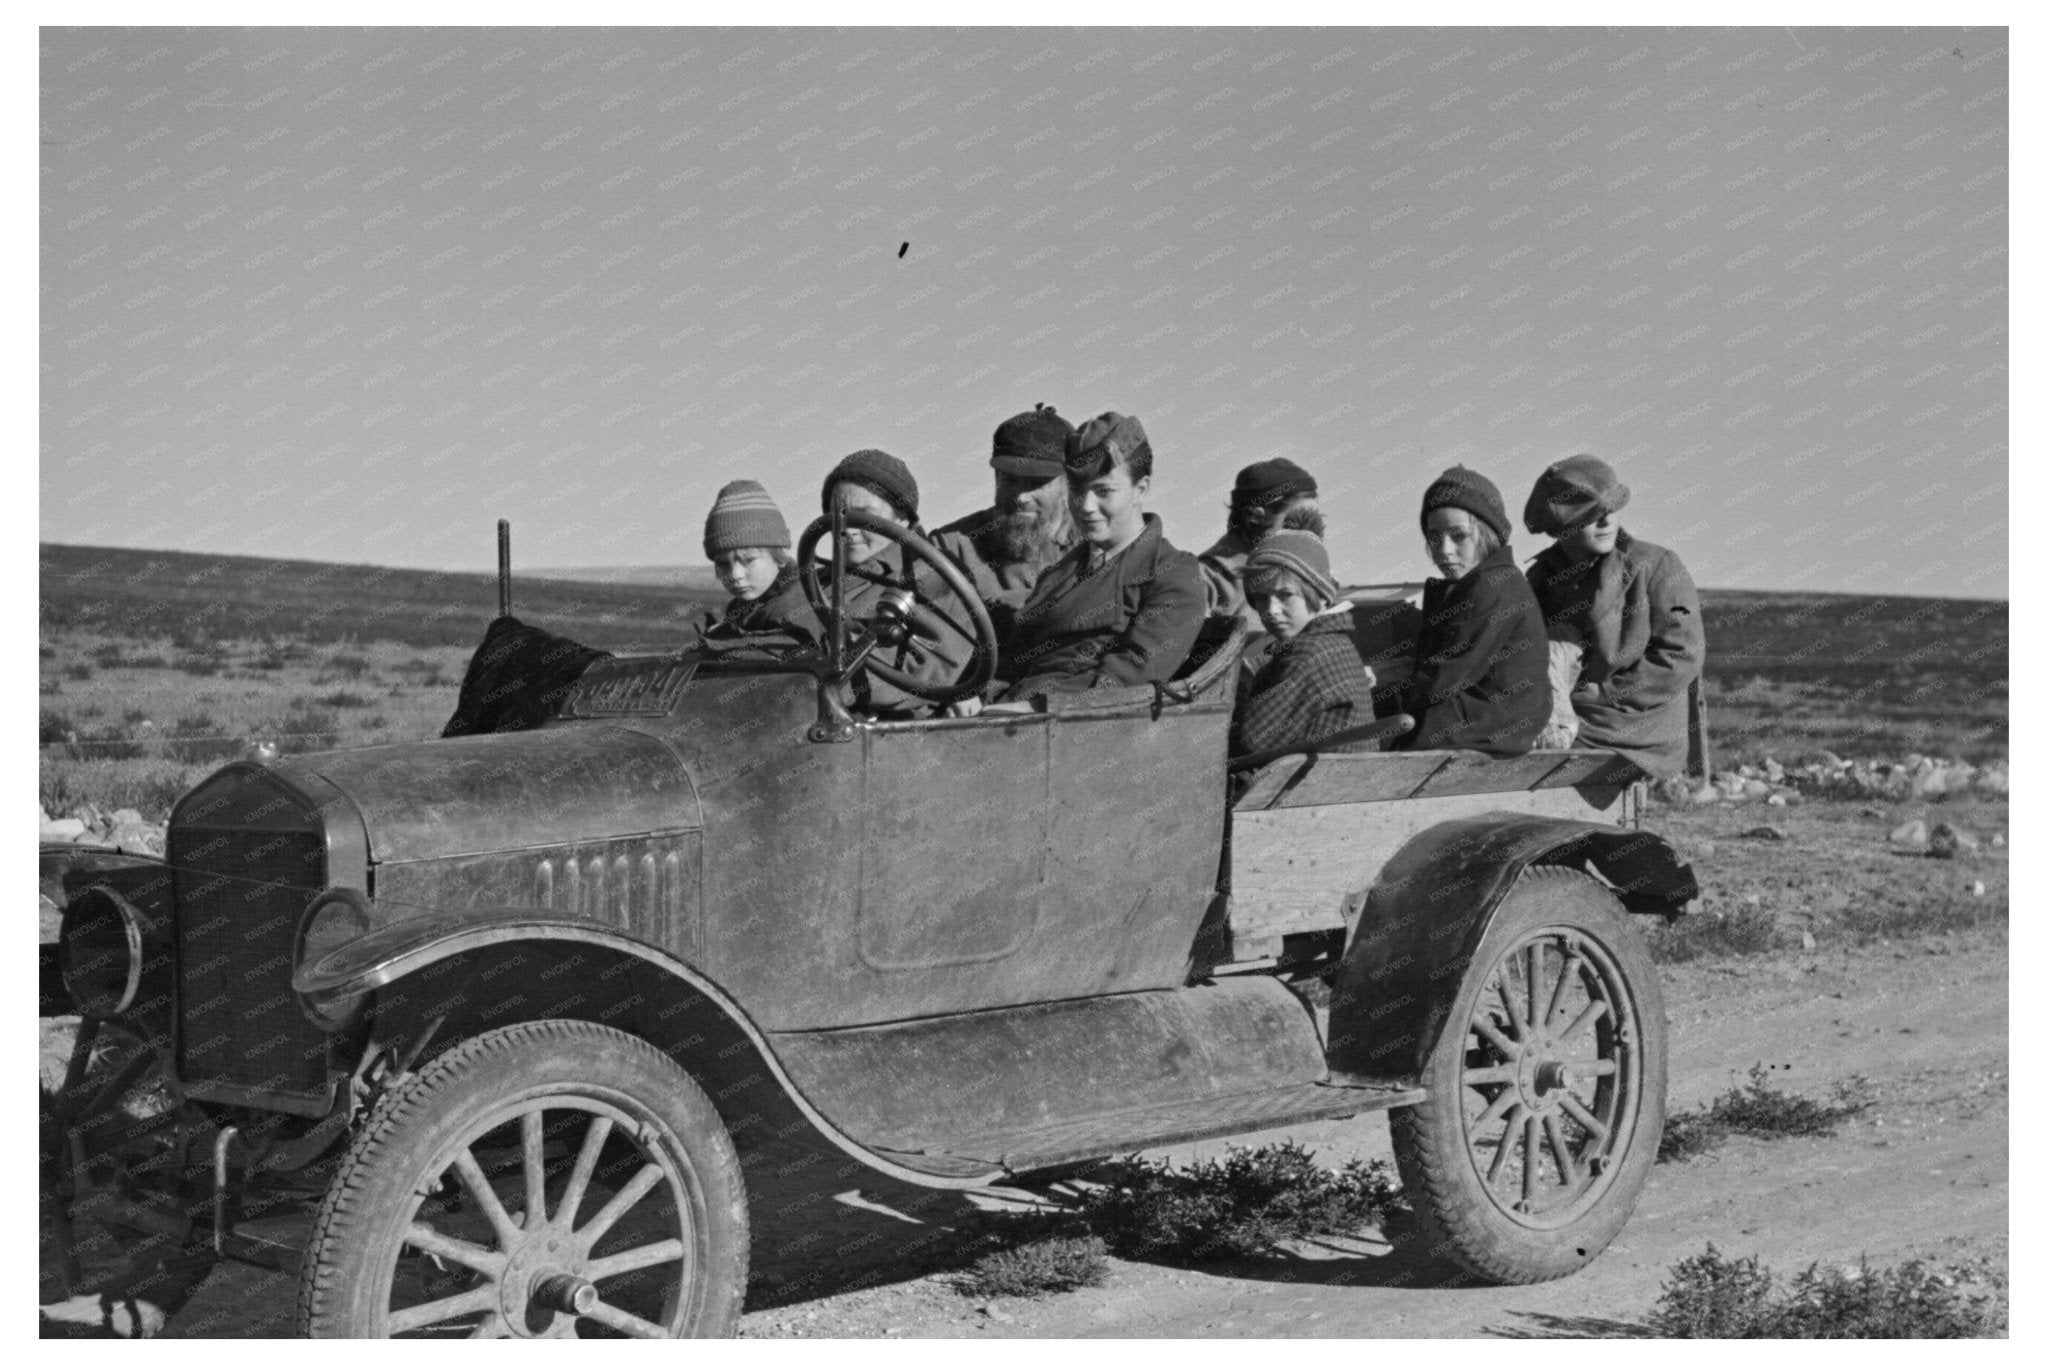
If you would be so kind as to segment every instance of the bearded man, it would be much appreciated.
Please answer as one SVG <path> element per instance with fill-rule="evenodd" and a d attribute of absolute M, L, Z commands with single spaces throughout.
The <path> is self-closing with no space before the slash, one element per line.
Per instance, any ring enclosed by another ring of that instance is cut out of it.
<path fill-rule="evenodd" d="M 1064 467 L 1066 440 L 1076 429 L 1045 403 L 1004 421 L 994 432 L 990 464 L 994 472 L 994 505 L 951 523 L 932 534 L 930 539 L 970 577 L 988 609 L 1000 639 L 1007 639 L 1017 609 L 1028 598 L 1043 570 L 1064 555 L 1077 541 L 1067 503 Z"/>

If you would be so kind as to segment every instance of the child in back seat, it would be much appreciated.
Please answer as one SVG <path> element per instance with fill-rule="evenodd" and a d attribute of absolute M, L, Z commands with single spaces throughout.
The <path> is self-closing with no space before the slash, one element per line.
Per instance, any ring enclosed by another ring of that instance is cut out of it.
<path fill-rule="evenodd" d="M 1338 598 L 1339 588 L 1330 573 L 1321 515 L 1310 507 L 1287 512 L 1279 528 L 1262 538 L 1247 557 L 1243 579 L 1247 603 L 1256 611 L 1277 643 L 1237 700 L 1231 729 L 1230 752 L 1233 757 L 1311 741 L 1373 720 L 1373 672 L 1361 662 L 1351 635 L 1351 603 Z M 1378 746 L 1368 743 L 1338 748 L 1372 750 Z"/>

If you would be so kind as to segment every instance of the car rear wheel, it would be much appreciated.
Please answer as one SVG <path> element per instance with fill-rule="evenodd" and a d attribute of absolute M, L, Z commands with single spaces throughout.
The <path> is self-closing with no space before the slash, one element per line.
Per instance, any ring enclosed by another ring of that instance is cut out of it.
<path fill-rule="evenodd" d="M 705 1093 L 663 1053 L 632 1035 L 580 1021 L 551 1020 L 504 1027 L 452 1048 L 384 1097 L 342 1161 L 320 1209 L 302 1270 L 298 1309 L 300 1334 L 317 1337 L 664 1337 L 732 1335 L 745 1291 L 748 1237 L 744 1189 L 733 1145 Z"/>
<path fill-rule="evenodd" d="M 1666 1077 L 1665 1017 L 1654 964 L 1614 896 L 1590 876 L 1565 868 L 1535 868 L 1510 891 L 1486 932 L 1422 1078 L 1430 1099 L 1390 1115 L 1396 1159 L 1415 1211 L 1409 1239 L 1427 1256 L 1464 1277 L 1495 1283 L 1532 1283 L 1568 1275 L 1597 1256 L 1625 1226 L 1653 1164 L 1662 1128 Z"/>

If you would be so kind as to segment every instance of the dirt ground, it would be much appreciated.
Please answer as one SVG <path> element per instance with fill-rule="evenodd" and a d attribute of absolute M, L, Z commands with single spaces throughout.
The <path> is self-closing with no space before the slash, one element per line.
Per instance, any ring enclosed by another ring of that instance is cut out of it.
<path fill-rule="evenodd" d="M 1106 1285 L 1034 1301 L 963 1296 L 958 1270 L 933 1265 L 933 1245 L 978 1208 L 1027 1207 L 1033 1196 L 1007 1189 L 965 1196 L 895 1184 L 823 1150 L 793 1154 L 810 1178 L 754 1191 L 754 1285 L 740 1335 L 748 1337 L 1518 1337 L 1634 1335 L 1672 1264 L 1709 1244 L 1789 1272 L 1813 1262 L 1989 1259 L 2003 1268 L 2008 1238 L 2007 952 L 2001 932 L 1665 967 L 1673 1110 L 1698 1106 L 1742 1081 L 1753 1062 L 1770 1065 L 1781 1089 L 1817 1096 L 1858 1073 L 1874 1085 L 1879 1102 L 1832 1137 L 1762 1141 L 1737 1136 L 1706 1157 L 1658 1167 L 1628 1228 L 1596 1263 L 1564 1282 L 1505 1289 L 1411 1288 L 1414 1268 L 1379 1238 L 1302 1247 L 1293 1259 L 1188 1270 L 1116 1260 Z M 226 1262 L 168 1320 L 165 1336 L 251 1336 L 288 1332 L 294 1283 L 284 1275 Z M 1240 1142 L 1296 1138 L 1328 1163 L 1390 1155 L 1384 1119 L 1307 1124 Z M 1177 1159 L 1221 1153 L 1220 1141 L 1164 1150 Z"/>

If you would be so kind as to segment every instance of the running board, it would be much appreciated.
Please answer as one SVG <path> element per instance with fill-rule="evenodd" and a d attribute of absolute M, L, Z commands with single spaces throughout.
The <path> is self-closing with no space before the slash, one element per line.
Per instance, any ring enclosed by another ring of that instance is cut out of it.
<path fill-rule="evenodd" d="M 959 1174 L 997 1169 L 1013 1174 L 1092 1160 L 1194 1140 L 1235 1135 L 1307 1122 L 1348 1118 L 1360 1114 L 1418 1103 L 1427 1097 L 1421 1089 L 1343 1084 L 1307 1083 L 1279 1089 L 1215 1098 L 1208 1097 L 1018 1129 L 995 1130 L 948 1142 L 942 1149 L 913 1154 L 890 1152 L 888 1156 L 912 1166 L 935 1166 Z"/>

